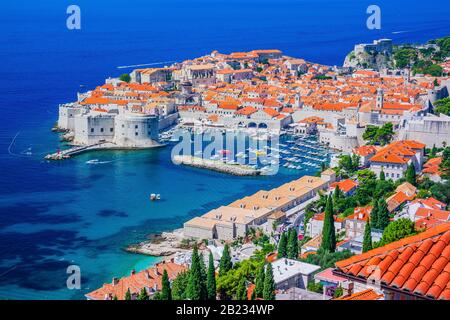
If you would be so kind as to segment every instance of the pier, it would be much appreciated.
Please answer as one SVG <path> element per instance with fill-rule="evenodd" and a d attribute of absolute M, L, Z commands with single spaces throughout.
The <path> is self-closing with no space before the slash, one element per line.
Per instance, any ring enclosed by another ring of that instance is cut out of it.
<path fill-rule="evenodd" d="M 179 164 L 205 169 L 207 169 L 215 171 L 234 175 L 239 176 L 256 176 L 261 174 L 261 171 L 252 167 L 246 165 L 236 164 L 228 164 L 220 160 L 212 160 L 191 156 L 174 156 L 173 161 L 174 163 Z"/>
<path fill-rule="evenodd" d="M 103 149 L 112 149 L 117 146 L 116 145 L 112 143 L 106 142 L 102 143 L 100 143 L 84 146 L 77 146 L 51 154 L 46 155 L 45 158 L 47 160 L 63 160 L 82 153 Z"/>

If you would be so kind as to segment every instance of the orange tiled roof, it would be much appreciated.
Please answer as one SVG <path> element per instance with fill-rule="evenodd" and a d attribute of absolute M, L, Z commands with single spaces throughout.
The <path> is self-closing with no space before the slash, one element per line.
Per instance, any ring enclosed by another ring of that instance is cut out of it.
<path fill-rule="evenodd" d="M 162 275 L 165 269 L 167 271 L 169 279 L 173 279 L 181 272 L 187 270 L 186 266 L 177 264 L 170 262 L 162 262 L 150 268 L 137 273 L 132 272 L 130 276 L 119 279 L 114 283 L 109 283 L 105 284 L 100 288 L 85 295 L 90 299 L 99 300 L 113 299 L 115 295 L 119 300 L 123 300 L 128 289 L 130 289 L 131 294 L 138 294 L 142 288 L 147 288 L 160 290 L 162 286 Z"/>
<path fill-rule="evenodd" d="M 408 294 L 412 294 L 422 298 L 450 300 L 450 222 L 449 222 L 423 232 L 417 235 L 409 237 L 403 239 L 336 263 L 336 274 L 350 276 L 365 280 L 369 277 L 373 278 L 378 272 L 382 285 Z"/>
<path fill-rule="evenodd" d="M 358 186 L 358 183 L 350 179 L 347 179 L 339 182 L 335 182 L 330 185 L 330 189 L 335 189 L 338 185 L 339 187 L 339 189 L 345 193 L 346 193 L 352 190 Z"/>
<path fill-rule="evenodd" d="M 364 207 L 357 207 L 354 209 L 354 213 L 344 219 L 354 220 L 353 219 L 365 221 L 369 221 L 370 217 L 370 214 L 372 210 L 372 206 L 368 206 Z"/>
<path fill-rule="evenodd" d="M 444 208 L 445 208 L 446 205 L 438 200 L 432 197 L 424 199 L 418 199 L 414 200 L 411 204 L 419 203 L 429 208 L 437 209 L 440 210 Z"/>
<path fill-rule="evenodd" d="M 267 114 L 272 117 L 275 117 L 279 115 L 279 113 L 275 110 L 271 108 L 264 108 L 263 111 Z"/>
<path fill-rule="evenodd" d="M 385 295 L 376 293 L 373 289 L 369 289 L 355 293 L 351 295 L 344 296 L 337 298 L 336 298 L 332 300 L 378 300 L 384 297 L 384 296 Z"/>
<path fill-rule="evenodd" d="M 409 163 L 408 162 L 410 158 L 416 154 L 416 150 L 425 148 L 425 145 L 419 142 L 412 140 L 404 140 L 402 141 L 397 141 L 392 143 L 378 151 L 371 159 L 371 162 L 394 163 L 401 164 Z"/>
<path fill-rule="evenodd" d="M 440 165 L 442 161 L 442 157 L 436 157 L 438 158 L 433 158 L 429 160 L 424 164 L 424 168 L 421 173 L 436 174 L 440 176 L 442 173 L 440 170 Z"/>
<path fill-rule="evenodd" d="M 364 146 L 358 147 L 353 150 L 354 153 L 361 156 L 367 156 L 371 154 L 375 154 L 377 152 L 377 148 L 375 146 L 371 145 L 368 145 Z"/>
<path fill-rule="evenodd" d="M 450 211 L 441 210 L 437 209 L 432 209 L 420 207 L 416 212 L 415 216 L 418 217 L 432 217 L 441 220 L 445 221 L 449 221 L 450 215 Z"/>
<path fill-rule="evenodd" d="M 236 114 L 243 115 L 250 115 L 256 112 L 257 110 L 258 109 L 249 106 L 247 107 L 245 107 L 237 111 L 236 110 Z"/>

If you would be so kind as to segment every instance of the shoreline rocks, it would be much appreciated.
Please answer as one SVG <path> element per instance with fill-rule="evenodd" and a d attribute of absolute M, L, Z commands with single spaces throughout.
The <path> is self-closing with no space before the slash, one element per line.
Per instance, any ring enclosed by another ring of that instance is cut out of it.
<path fill-rule="evenodd" d="M 124 250 L 128 252 L 141 254 L 158 257 L 165 257 L 173 255 L 182 252 L 189 252 L 189 246 L 183 243 L 184 237 L 182 229 L 177 229 L 171 232 L 164 232 L 160 234 L 151 235 L 149 240 L 127 246 Z"/>

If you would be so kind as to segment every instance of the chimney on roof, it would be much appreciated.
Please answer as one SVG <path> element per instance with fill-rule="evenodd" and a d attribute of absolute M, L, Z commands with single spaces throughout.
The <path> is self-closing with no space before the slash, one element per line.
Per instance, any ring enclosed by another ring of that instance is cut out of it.
<path fill-rule="evenodd" d="M 112 285 L 114 286 L 118 284 L 119 283 L 119 279 L 115 277 L 113 277 L 112 280 Z"/>
<path fill-rule="evenodd" d="M 343 281 L 341 285 L 343 290 L 343 296 L 348 296 L 353 294 L 354 287 L 354 283 L 350 281 L 346 280 L 347 281 Z"/>
<path fill-rule="evenodd" d="M 136 272 L 135 269 L 132 269 L 131 271 L 131 275 L 135 275 Z"/>

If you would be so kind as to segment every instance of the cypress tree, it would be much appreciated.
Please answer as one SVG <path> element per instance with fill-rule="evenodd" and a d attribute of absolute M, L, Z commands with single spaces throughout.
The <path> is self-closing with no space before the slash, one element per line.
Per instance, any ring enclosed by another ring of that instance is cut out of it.
<path fill-rule="evenodd" d="M 114 295 L 113 300 L 118 300 L 117 295 Z"/>
<path fill-rule="evenodd" d="M 336 187 L 333 194 L 333 199 L 335 204 L 336 204 L 338 200 L 344 197 L 344 195 L 342 191 L 343 190 L 340 190 L 339 186 L 336 186 Z"/>
<path fill-rule="evenodd" d="M 383 170 L 381 170 L 380 174 L 379 179 L 383 181 L 385 180 L 385 174 Z"/>
<path fill-rule="evenodd" d="M 373 207 L 371 211 L 370 218 L 371 227 L 375 229 L 378 229 L 379 227 L 378 210 L 379 211 L 378 207 L 378 203 L 377 199 L 374 199 L 374 203 Z"/>
<path fill-rule="evenodd" d="M 415 168 L 413 164 L 414 163 L 412 163 L 408 165 L 405 175 L 406 181 L 412 184 L 412 185 L 416 185 L 416 175 Z"/>
<path fill-rule="evenodd" d="M 280 237 L 280 240 L 278 246 L 278 255 L 277 253 L 278 258 L 282 258 L 287 256 L 287 236 L 285 232 L 283 232 Z"/>
<path fill-rule="evenodd" d="M 261 298 L 263 297 L 264 287 L 265 271 L 265 267 L 263 263 L 259 268 L 256 276 L 255 283 L 255 290 L 254 288 L 255 295 L 257 298 Z"/>
<path fill-rule="evenodd" d="M 203 286 L 204 284 L 202 280 L 202 274 L 200 260 L 198 253 L 198 249 L 196 244 L 193 249 L 191 267 L 189 273 L 189 278 L 186 295 L 188 299 L 193 300 L 201 300 L 203 297 Z"/>
<path fill-rule="evenodd" d="M 172 300 L 172 297 L 170 283 L 168 275 L 167 270 L 164 270 L 163 272 L 162 281 L 161 300 Z"/>
<path fill-rule="evenodd" d="M 206 300 L 207 298 L 207 272 L 203 254 L 200 254 L 199 256 L 200 268 L 201 272 L 202 288 L 202 296 L 201 300 Z"/>
<path fill-rule="evenodd" d="M 129 288 L 128 288 L 125 295 L 125 300 L 131 300 L 131 293 Z"/>
<path fill-rule="evenodd" d="M 291 259 L 297 259 L 298 257 L 298 242 L 297 231 L 293 228 L 289 230 L 289 235 L 287 247 L 287 257 Z"/>
<path fill-rule="evenodd" d="M 372 249 L 372 242 L 371 231 L 371 227 L 369 221 L 367 221 L 365 227 L 364 234 L 362 251 L 363 253 L 368 251 Z"/>
<path fill-rule="evenodd" d="M 430 158 L 431 158 L 435 157 L 437 152 L 436 146 L 434 143 L 433 146 L 430 152 Z"/>
<path fill-rule="evenodd" d="M 221 276 L 228 272 L 232 267 L 232 265 L 229 247 L 228 244 L 225 244 L 222 256 L 220 260 L 219 267 L 219 276 Z"/>
<path fill-rule="evenodd" d="M 249 300 L 256 300 L 256 295 L 255 290 L 253 290 L 251 295 L 251 299 Z"/>
<path fill-rule="evenodd" d="M 330 195 L 327 200 L 325 212 L 322 234 L 322 238 L 321 249 L 331 252 L 335 252 L 336 244 L 336 239 L 334 223 L 334 214 L 332 196 Z"/>
<path fill-rule="evenodd" d="M 273 276 L 273 271 L 271 263 L 269 263 L 266 268 L 264 283 L 263 298 L 265 300 L 275 300 L 275 284 Z"/>
<path fill-rule="evenodd" d="M 245 278 L 242 278 L 240 282 L 239 283 L 237 290 L 236 296 L 236 300 L 247 300 L 247 290 L 245 284 Z"/>
<path fill-rule="evenodd" d="M 139 300 L 149 300 L 149 297 L 145 288 L 142 288 L 137 298 Z"/>
<path fill-rule="evenodd" d="M 216 300 L 216 285 L 215 272 L 213 256 L 211 252 L 209 254 L 209 259 L 207 277 L 207 299 L 210 300 Z"/>
<path fill-rule="evenodd" d="M 382 230 L 390 223 L 390 215 L 388 210 L 386 200 L 385 202 L 384 198 L 380 198 L 378 202 L 378 228 Z"/>

